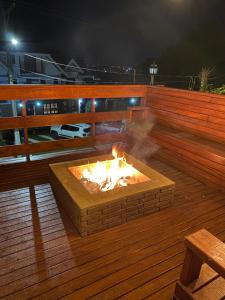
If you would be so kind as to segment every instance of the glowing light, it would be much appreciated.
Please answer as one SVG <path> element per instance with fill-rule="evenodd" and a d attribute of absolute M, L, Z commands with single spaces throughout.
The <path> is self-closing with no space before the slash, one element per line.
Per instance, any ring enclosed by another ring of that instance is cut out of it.
<path fill-rule="evenodd" d="M 136 104 L 136 100 L 137 102 L 136 98 L 131 98 L 130 101 L 131 104 Z"/>
<path fill-rule="evenodd" d="M 81 97 L 79 100 L 79 104 L 80 106 L 83 102 L 83 99 Z"/>
<path fill-rule="evenodd" d="M 17 44 L 18 46 L 18 42 L 19 43 L 17 39 L 13 38 L 11 40 L 12 45 L 16 46 Z"/>
<path fill-rule="evenodd" d="M 41 106 L 41 102 L 37 101 L 39 102 L 36 102 L 36 104 L 39 108 Z"/>
<path fill-rule="evenodd" d="M 23 104 L 21 103 L 18 104 L 19 107 L 23 107 Z"/>

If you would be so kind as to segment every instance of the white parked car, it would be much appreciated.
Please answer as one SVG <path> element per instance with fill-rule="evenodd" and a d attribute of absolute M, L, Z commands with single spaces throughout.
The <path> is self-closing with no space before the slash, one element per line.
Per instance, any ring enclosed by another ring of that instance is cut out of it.
<path fill-rule="evenodd" d="M 77 138 L 89 136 L 91 131 L 91 126 L 90 124 L 82 123 L 80 124 L 74 124 L 56 125 L 51 127 L 50 132 L 53 138 L 57 139 L 58 137 L 71 138 Z"/>

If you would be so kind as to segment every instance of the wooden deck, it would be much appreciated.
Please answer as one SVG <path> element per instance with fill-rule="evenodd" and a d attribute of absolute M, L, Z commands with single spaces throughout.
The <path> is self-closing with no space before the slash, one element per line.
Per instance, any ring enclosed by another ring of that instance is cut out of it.
<path fill-rule="evenodd" d="M 205 228 L 222 240 L 225 241 L 225 194 L 202 183 L 156 160 L 151 160 L 150 165 L 176 182 L 175 200 L 172 207 L 151 215 L 94 235 L 82 238 L 77 233 L 65 214 L 57 206 L 49 184 L 38 184 L 0 193 L 0 297 L 7 299 L 88 299 L 147 299 L 158 300 L 171 299 L 180 271 L 184 256 L 183 237 L 201 228 Z"/>

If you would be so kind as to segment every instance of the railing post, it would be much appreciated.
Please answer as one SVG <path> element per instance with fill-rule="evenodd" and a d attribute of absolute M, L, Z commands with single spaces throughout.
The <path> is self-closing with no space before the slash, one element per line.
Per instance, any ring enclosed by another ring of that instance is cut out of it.
<path fill-rule="evenodd" d="M 21 113 L 22 111 L 22 116 L 24 119 L 24 121 L 27 115 L 26 104 L 26 100 L 23 100 L 22 103 L 22 108 Z M 28 145 L 28 128 L 26 127 L 23 128 L 24 134 L 24 144 L 27 145 Z M 29 161 L 30 161 L 30 156 L 29 152 L 26 152 L 26 160 Z"/>
<path fill-rule="evenodd" d="M 141 100 L 141 104 L 140 102 L 141 106 L 145 107 L 146 105 L 146 97 L 142 97 Z"/>
<path fill-rule="evenodd" d="M 91 99 L 91 112 L 94 113 L 95 113 L 95 99 Z M 96 134 L 96 127 L 95 123 L 92 123 L 92 136 L 95 136 Z"/>

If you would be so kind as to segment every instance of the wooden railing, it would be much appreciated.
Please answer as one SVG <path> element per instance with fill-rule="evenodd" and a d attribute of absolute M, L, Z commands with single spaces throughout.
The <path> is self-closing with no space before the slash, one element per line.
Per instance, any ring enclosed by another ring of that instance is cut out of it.
<path fill-rule="evenodd" d="M 144 107 L 147 93 L 147 86 L 136 85 L 92 86 L 73 86 L 67 85 L 62 86 L 52 85 L 2 85 L 0 88 L 0 101 L 10 100 L 14 101 L 18 100 L 22 101 L 22 116 L 5 118 L 0 118 L 0 130 L 15 129 L 23 129 L 24 135 L 24 144 L 19 145 L 5 146 L 0 147 L 0 157 L 4 157 L 22 155 L 26 155 L 28 161 L 31 153 L 45 152 L 65 148 L 82 147 L 115 142 L 124 140 L 124 134 L 122 133 L 95 135 L 95 123 L 108 121 L 131 120 L 135 115 L 135 110 L 107 112 L 95 112 L 94 98 L 117 98 L 138 97 L 142 99 L 141 104 Z M 28 128 L 50 126 L 60 124 L 69 124 L 73 123 L 75 124 L 82 123 L 92 123 L 92 135 L 86 138 L 68 139 L 53 141 L 40 142 L 33 144 L 29 144 L 28 139 Z M 77 99 L 79 98 L 87 98 L 92 99 L 91 112 L 81 114 L 77 113 L 28 116 L 26 106 L 28 100 L 54 100 Z"/>

